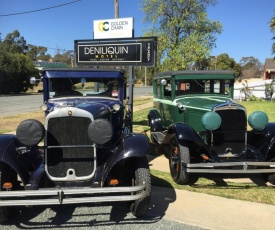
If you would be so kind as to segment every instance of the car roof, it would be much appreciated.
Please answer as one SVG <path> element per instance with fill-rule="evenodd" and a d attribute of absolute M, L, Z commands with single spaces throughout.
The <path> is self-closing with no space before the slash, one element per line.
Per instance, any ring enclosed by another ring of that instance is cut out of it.
<path fill-rule="evenodd" d="M 222 70 L 197 70 L 193 71 L 171 71 L 163 72 L 158 74 L 154 77 L 155 79 L 162 78 L 169 78 L 173 76 L 178 80 L 181 79 L 225 79 L 235 79 L 234 75 L 234 71 Z"/>
<path fill-rule="evenodd" d="M 68 77 L 75 78 L 106 78 L 123 79 L 125 78 L 124 73 L 126 72 L 122 69 L 109 69 L 89 68 L 45 68 L 41 70 L 44 78 L 70 78 Z"/>

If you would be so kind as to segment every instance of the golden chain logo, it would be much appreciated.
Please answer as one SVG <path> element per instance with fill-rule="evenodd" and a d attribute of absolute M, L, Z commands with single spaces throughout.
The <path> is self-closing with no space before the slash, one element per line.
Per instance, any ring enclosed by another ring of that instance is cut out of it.
<path fill-rule="evenodd" d="M 100 22 L 98 25 L 98 30 L 101 32 L 105 31 L 109 31 L 109 22 L 105 21 L 106 22 Z"/>

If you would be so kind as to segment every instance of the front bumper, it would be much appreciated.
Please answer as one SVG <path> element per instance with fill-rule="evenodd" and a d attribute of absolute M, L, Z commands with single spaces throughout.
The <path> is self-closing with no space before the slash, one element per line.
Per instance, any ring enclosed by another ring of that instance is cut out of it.
<path fill-rule="evenodd" d="M 239 174 L 247 174 L 252 173 L 250 174 L 259 173 L 275 173 L 275 162 L 224 162 L 222 163 L 200 163 L 188 164 L 182 163 L 182 165 L 186 170 L 186 172 L 191 173 L 220 173 Z"/>
<path fill-rule="evenodd" d="M 142 198 L 146 196 L 145 185 L 144 183 L 143 185 L 127 187 L 115 187 L 93 188 L 63 188 L 43 189 L 35 190 L 13 191 L 0 191 L 0 206 L 16 206 L 39 205 L 73 204 L 84 203 L 93 203 L 131 201 L 134 201 Z"/>

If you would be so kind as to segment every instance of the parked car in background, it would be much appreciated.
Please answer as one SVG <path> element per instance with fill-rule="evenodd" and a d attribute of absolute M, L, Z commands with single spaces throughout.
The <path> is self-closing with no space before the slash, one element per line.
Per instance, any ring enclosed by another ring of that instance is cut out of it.
<path fill-rule="evenodd" d="M 82 68 L 64 69 L 55 68 L 42 70 L 43 91 L 44 103 L 41 108 L 45 111 L 45 125 L 34 119 L 25 120 L 17 126 L 16 135 L 6 134 L 0 135 L 0 222 L 7 221 L 12 213 L 12 206 L 41 205 L 116 202 L 128 202 L 131 212 L 136 216 L 144 215 L 149 207 L 151 192 L 151 185 L 149 168 L 146 156 L 149 151 L 149 144 L 148 139 L 145 135 L 132 133 L 132 111 L 126 106 L 126 79 L 123 70 L 113 69 L 102 69 Z M 37 80 L 31 78 L 32 84 Z"/>
<path fill-rule="evenodd" d="M 234 84 L 234 75 L 232 71 L 169 71 L 156 75 L 153 80 L 154 108 L 148 113 L 148 122 L 150 129 L 151 140 L 159 153 L 163 153 L 169 161 L 170 172 L 174 181 L 179 184 L 191 184 L 197 181 L 198 177 L 216 175 L 224 177 L 249 177 L 254 174 L 262 174 L 264 178 L 274 184 L 275 166 L 275 122 L 269 122 L 266 113 L 259 111 L 255 111 L 247 117 L 247 113 L 244 107 L 233 100 Z M 247 121 L 251 128 L 247 128 Z"/>

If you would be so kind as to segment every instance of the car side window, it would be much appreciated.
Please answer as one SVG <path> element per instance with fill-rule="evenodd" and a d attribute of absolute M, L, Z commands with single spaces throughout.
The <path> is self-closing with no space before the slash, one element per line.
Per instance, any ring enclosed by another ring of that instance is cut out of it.
<path fill-rule="evenodd" d="M 167 84 L 165 85 L 164 86 L 164 96 L 167 97 L 171 97 L 171 85 L 170 80 L 167 80 Z"/>
<path fill-rule="evenodd" d="M 154 83 L 156 87 L 154 88 L 156 88 L 155 95 L 156 97 L 160 98 L 161 96 L 161 84 L 159 79 L 154 82 Z"/>

